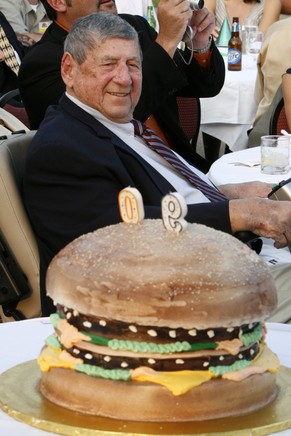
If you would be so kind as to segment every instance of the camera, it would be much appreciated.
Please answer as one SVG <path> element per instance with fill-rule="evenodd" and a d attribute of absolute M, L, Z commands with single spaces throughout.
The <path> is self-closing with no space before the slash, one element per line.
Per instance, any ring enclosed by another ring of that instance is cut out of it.
<path fill-rule="evenodd" d="M 189 0 L 190 8 L 193 10 L 198 10 L 203 8 L 204 6 L 204 0 Z"/>
<path fill-rule="evenodd" d="M 268 197 L 269 198 L 273 200 L 280 200 L 282 201 L 287 200 L 291 201 L 291 178 L 289 178 L 289 179 L 281 181 L 278 185 L 275 186 L 269 194 Z"/>

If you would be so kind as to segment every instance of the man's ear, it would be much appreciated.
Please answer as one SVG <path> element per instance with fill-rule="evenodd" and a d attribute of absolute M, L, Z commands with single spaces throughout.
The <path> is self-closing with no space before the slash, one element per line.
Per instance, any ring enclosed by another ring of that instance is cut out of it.
<path fill-rule="evenodd" d="M 65 12 L 67 9 L 67 4 L 66 0 L 47 0 L 48 4 L 57 12 Z"/>
<path fill-rule="evenodd" d="M 61 63 L 61 72 L 62 78 L 67 87 L 72 87 L 73 81 L 73 69 L 76 63 L 74 59 L 70 53 L 66 52 L 63 55 Z"/>

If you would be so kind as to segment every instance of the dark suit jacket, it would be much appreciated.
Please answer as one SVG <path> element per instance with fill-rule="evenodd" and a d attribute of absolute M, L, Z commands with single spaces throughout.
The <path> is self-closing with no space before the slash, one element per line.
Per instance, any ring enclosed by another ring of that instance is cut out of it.
<path fill-rule="evenodd" d="M 225 74 L 224 62 L 215 45 L 212 49 L 212 65 L 209 71 L 201 68 L 194 58 L 190 66 L 186 66 L 178 52 L 175 57 L 175 63 L 155 40 L 157 34 L 148 24 L 143 17 L 122 14 L 120 15 L 137 30 L 143 54 L 143 85 L 141 97 L 134 114 L 135 118 L 144 121 L 153 113 L 161 127 L 169 134 L 178 152 L 185 158 L 197 165 L 204 171 L 208 170 L 204 160 L 194 151 L 179 124 L 178 113 L 176 95 L 184 95 L 200 97 L 210 97 L 216 95 L 223 86 Z M 63 42 L 68 33 L 54 22 L 47 30 L 41 40 L 32 47 L 21 66 L 19 76 L 19 86 L 24 104 L 29 116 L 30 124 L 32 129 L 37 129 L 44 116 L 45 111 L 50 104 L 57 104 L 65 88 L 60 72 L 61 59 L 63 52 Z M 186 50 L 185 57 L 189 57 L 190 53 Z"/>
<path fill-rule="evenodd" d="M 18 88 L 18 79 L 14 72 L 4 63 L 6 62 L 0 62 L 0 95 L 5 93 L 13 89 Z M 22 61 L 24 55 L 28 49 L 21 44 L 17 39 L 16 35 L 13 29 L 3 13 L 0 11 L 0 25 L 2 26 L 5 33 L 10 43 L 18 54 Z"/>
<path fill-rule="evenodd" d="M 24 201 L 38 240 L 41 266 L 41 287 L 43 306 L 43 314 L 47 315 L 52 309 L 45 298 L 45 289 L 44 280 L 47 267 L 52 257 L 65 245 L 80 235 L 120 221 L 120 217 L 117 199 L 119 191 L 128 186 L 136 187 L 142 194 L 146 218 L 161 218 L 161 200 L 164 195 L 174 190 L 173 186 L 127 145 L 103 125 L 64 96 L 61 100 L 59 107 L 54 106 L 50 107 L 45 118 L 33 140 L 27 158 L 24 181 Z M 210 203 L 190 205 L 186 219 L 190 222 L 201 223 L 231 233 L 228 208 L 228 201 L 216 203 Z"/>

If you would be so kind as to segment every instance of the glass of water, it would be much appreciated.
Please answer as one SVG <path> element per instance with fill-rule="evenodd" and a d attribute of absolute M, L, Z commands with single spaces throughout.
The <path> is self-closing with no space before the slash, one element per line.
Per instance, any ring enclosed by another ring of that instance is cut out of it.
<path fill-rule="evenodd" d="M 285 174 L 289 172 L 290 140 L 289 136 L 271 135 L 266 135 L 261 137 L 261 172 L 265 174 Z"/>
<path fill-rule="evenodd" d="M 243 54 L 247 54 L 248 52 L 248 43 L 249 33 L 252 32 L 257 32 L 258 30 L 258 26 L 254 24 L 246 24 L 242 26 L 242 34 L 241 36 L 243 48 Z"/>
<path fill-rule="evenodd" d="M 248 53 L 258 55 L 260 51 L 263 41 L 264 36 L 263 33 L 264 32 L 256 31 L 250 31 L 249 33 L 248 31 L 247 49 Z"/>

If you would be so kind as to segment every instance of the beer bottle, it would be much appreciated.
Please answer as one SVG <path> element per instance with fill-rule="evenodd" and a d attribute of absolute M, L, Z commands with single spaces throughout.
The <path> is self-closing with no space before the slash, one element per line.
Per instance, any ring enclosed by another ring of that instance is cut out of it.
<path fill-rule="evenodd" d="M 154 13 L 154 9 L 153 6 L 148 6 L 147 9 L 147 20 L 151 27 L 154 27 L 152 28 L 156 29 L 156 21 Z"/>
<path fill-rule="evenodd" d="M 239 18 L 237 17 L 233 17 L 232 29 L 231 33 L 231 37 L 228 44 L 228 70 L 233 71 L 240 71 L 242 67 L 242 41 L 239 33 L 240 29 L 239 22 Z"/>

